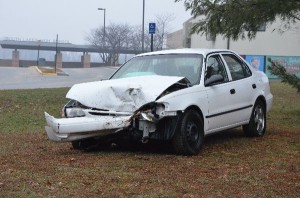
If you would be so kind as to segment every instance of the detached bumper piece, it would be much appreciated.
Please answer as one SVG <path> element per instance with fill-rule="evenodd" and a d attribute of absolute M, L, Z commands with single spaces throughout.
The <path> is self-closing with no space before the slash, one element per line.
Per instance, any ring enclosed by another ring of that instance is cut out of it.
<path fill-rule="evenodd" d="M 45 112 L 45 116 L 47 124 L 45 128 L 49 139 L 54 141 L 61 142 L 73 141 L 87 138 L 99 136 L 103 136 L 114 133 L 120 129 L 128 127 L 130 124 L 129 120 L 131 116 L 101 116 L 85 117 L 67 118 L 63 118 L 57 119 Z"/>

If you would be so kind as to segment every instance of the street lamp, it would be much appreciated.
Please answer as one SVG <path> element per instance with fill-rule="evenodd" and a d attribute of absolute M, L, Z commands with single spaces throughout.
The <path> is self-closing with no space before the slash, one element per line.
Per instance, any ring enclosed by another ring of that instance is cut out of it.
<path fill-rule="evenodd" d="M 105 42 L 106 32 L 105 27 L 105 23 L 106 19 L 105 21 L 106 13 L 106 9 L 104 8 L 98 8 L 98 10 L 103 10 L 104 12 L 104 35 L 103 39 Z"/>
<path fill-rule="evenodd" d="M 40 52 L 41 40 L 38 40 L 38 48 L 37 61 L 37 66 L 39 66 L 39 56 Z"/>
<path fill-rule="evenodd" d="M 143 10 L 142 25 L 142 52 L 144 52 L 144 26 L 145 12 L 145 0 L 143 0 Z"/>

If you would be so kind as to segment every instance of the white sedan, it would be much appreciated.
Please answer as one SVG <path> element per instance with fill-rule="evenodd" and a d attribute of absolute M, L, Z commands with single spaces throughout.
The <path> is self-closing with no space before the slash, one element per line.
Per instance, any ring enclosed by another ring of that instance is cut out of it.
<path fill-rule="evenodd" d="M 237 54 L 228 50 L 204 49 L 179 49 L 153 52 L 137 55 L 126 63 L 115 72 L 109 80 L 77 84 L 71 88 L 66 97 L 70 99 L 63 109 L 63 118 L 55 118 L 45 112 L 47 124 L 46 131 L 50 140 L 61 142 L 72 142 L 73 147 L 77 149 L 85 149 L 92 146 L 105 137 L 128 136 L 145 143 L 152 139 L 161 140 L 171 140 L 176 153 L 186 155 L 193 155 L 198 154 L 203 144 L 206 135 L 232 128 L 242 126 L 246 136 L 263 136 L 266 129 L 266 112 L 271 109 L 273 97 L 270 92 L 269 81 L 264 73 L 256 70 L 250 66 Z"/>

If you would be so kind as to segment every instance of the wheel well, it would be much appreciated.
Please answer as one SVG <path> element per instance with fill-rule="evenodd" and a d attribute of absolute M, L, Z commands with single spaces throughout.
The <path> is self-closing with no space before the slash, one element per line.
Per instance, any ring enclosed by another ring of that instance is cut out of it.
<path fill-rule="evenodd" d="M 193 106 L 189 106 L 188 109 L 187 107 L 185 111 L 190 109 L 194 109 L 195 110 L 200 114 L 202 121 L 203 125 L 204 123 L 204 119 L 203 114 L 201 110 L 198 106 L 194 105 L 191 105 Z"/>
<path fill-rule="evenodd" d="M 265 109 L 266 107 L 266 101 L 264 96 L 260 95 L 256 100 L 256 101 L 261 100 L 259 101 L 263 102 Z"/>

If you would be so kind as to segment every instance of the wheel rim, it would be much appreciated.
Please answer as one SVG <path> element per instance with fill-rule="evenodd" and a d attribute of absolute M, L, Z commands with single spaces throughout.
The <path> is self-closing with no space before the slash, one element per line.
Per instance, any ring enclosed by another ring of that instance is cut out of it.
<path fill-rule="evenodd" d="M 257 106 L 256 107 L 254 113 L 254 119 L 255 127 L 258 133 L 260 134 L 264 131 L 265 123 L 265 119 L 264 112 L 263 108 L 259 105 Z"/>
<path fill-rule="evenodd" d="M 190 121 L 190 123 L 189 121 L 186 128 L 187 140 L 190 145 L 194 145 L 197 144 L 199 137 L 199 131 L 198 127 L 196 123 Z"/>

